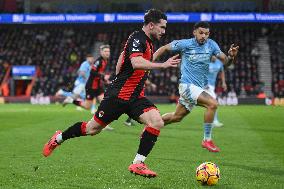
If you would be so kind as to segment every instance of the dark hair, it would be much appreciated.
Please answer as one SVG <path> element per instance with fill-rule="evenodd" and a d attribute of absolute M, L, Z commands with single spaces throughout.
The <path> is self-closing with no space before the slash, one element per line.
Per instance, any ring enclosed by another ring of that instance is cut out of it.
<path fill-rule="evenodd" d="M 102 50 L 106 48 L 110 48 L 110 45 L 106 44 L 100 46 L 100 50 Z"/>
<path fill-rule="evenodd" d="M 151 9 L 147 11 L 144 16 L 144 25 L 146 25 L 151 22 L 155 23 L 155 24 L 160 22 L 160 19 L 167 20 L 167 16 L 162 11 L 155 9 Z"/>
<path fill-rule="evenodd" d="M 94 55 L 90 53 L 88 53 L 87 55 L 86 53 L 86 58 L 93 57 L 94 57 Z"/>
<path fill-rule="evenodd" d="M 206 28 L 210 29 L 210 24 L 208 22 L 204 21 L 201 21 L 194 24 L 194 30 L 200 28 L 198 27 L 204 28 L 208 29 Z"/>

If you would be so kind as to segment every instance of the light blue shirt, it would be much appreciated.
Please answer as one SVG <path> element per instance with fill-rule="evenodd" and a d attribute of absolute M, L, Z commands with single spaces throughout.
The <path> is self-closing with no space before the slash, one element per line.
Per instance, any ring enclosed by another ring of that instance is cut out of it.
<path fill-rule="evenodd" d="M 203 88 L 207 85 L 208 81 L 206 80 L 208 79 L 209 65 L 212 55 L 216 56 L 222 52 L 219 47 L 215 41 L 211 39 L 207 39 L 205 43 L 200 45 L 194 37 L 189 39 L 175 40 L 171 43 L 171 50 L 181 52 L 182 59 L 181 66 L 181 76 L 180 83 L 190 84 L 190 83 Z"/>
<path fill-rule="evenodd" d="M 88 61 L 84 61 L 80 66 L 79 70 L 78 70 L 78 74 L 79 74 L 79 72 L 84 72 L 86 77 L 87 78 L 85 78 L 80 75 L 78 75 L 78 76 L 76 79 L 76 81 L 82 83 L 82 84 L 86 84 L 86 83 L 88 79 L 90 74 L 91 66 Z"/>
<path fill-rule="evenodd" d="M 219 72 L 224 70 L 223 63 L 218 59 L 216 59 L 215 62 L 211 62 L 209 65 L 208 83 L 208 84 L 214 86 L 215 88 L 216 80 L 217 76 Z"/>

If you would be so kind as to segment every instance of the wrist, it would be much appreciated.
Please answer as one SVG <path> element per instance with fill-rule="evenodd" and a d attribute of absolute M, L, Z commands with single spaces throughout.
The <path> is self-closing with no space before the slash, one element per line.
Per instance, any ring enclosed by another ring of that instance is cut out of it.
<path fill-rule="evenodd" d="M 227 56 L 229 60 L 234 60 L 234 56 L 229 55 Z"/>

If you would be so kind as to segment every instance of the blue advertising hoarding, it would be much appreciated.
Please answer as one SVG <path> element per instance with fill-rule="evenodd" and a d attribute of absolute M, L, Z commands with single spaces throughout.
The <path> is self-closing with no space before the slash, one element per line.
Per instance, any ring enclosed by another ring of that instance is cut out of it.
<path fill-rule="evenodd" d="M 29 77 L 33 77 L 35 75 L 36 71 L 36 67 L 34 66 L 20 65 L 16 65 L 18 66 L 12 66 L 12 76 L 15 77 L 24 77 L 22 76 Z"/>
<path fill-rule="evenodd" d="M 99 13 L 97 14 L 0 14 L 0 24 L 36 24 L 40 23 L 44 24 L 63 23 L 61 24 L 68 23 L 137 23 L 143 21 L 144 13 Z M 200 21 L 219 22 L 236 22 L 275 23 L 284 23 L 284 14 L 256 13 L 167 13 L 169 23 L 187 23 Z"/>

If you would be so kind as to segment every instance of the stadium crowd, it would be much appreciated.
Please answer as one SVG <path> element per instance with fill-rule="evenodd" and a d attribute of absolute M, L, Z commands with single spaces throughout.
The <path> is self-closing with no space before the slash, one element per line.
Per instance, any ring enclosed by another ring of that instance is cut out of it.
<path fill-rule="evenodd" d="M 114 73 L 117 59 L 123 48 L 126 38 L 131 32 L 140 26 L 133 23 L 129 25 L 116 25 L 112 26 L 100 25 L 79 25 L 75 26 L 61 25 L 39 26 L 19 26 L 19 28 L 4 26 L 0 26 L 0 59 L 12 65 L 35 65 L 39 68 L 38 79 L 33 89 L 33 94 L 43 93 L 45 95 L 54 95 L 57 90 L 61 87 L 67 86 L 67 89 L 71 89 L 78 68 L 85 58 L 86 53 L 94 51 L 94 44 L 99 41 L 110 44 L 111 48 L 111 55 L 110 62 L 107 69 L 108 74 Z M 255 52 L 255 44 L 257 39 L 261 34 L 262 25 L 248 25 L 238 28 L 238 25 L 230 24 L 223 26 L 220 24 L 214 24 L 212 30 L 211 37 L 217 41 L 223 51 L 227 51 L 228 48 L 227 44 L 234 43 L 240 45 L 241 49 L 235 66 L 228 69 L 226 73 L 226 79 L 229 87 L 229 91 L 235 91 L 238 96 L 246 96 L 257 95 L 261 89 L 261 84 L 259 80 L 257 68 L 257 61 L 260 55 Z M 279 53 L 283 47 L 283 43 L 280 39 L 283 33 L 279 33 L 277 27 L 268 25 L 267 28 L 274 29 L 269 35 L 273 35 L 269 42 L 271 50 L 271 57 L 273 77 L 273 88 L 274 96 L 284 96 L 283 53 Z M 164 71 L 159 70 L 152 71 L 150 78 L 151 82 L 157 84 L 157 88 L 148 88 L 148 95 L 165 95 L 170 96 L 178 94 L 177 88 L 178 84 L 179 72 L 177 68 Z M 192 24 L 171 24 L 167 30 L 167 34 L 161 42 L 156 44 L 156 48 L 175 39 L 188 38 L 192 36 Z M 219 79 L 216 88 L 216 92 L 220 96 L 224 93 Z M 3 78 L 3 69 L 1 69 L 0 78 Z"/>

